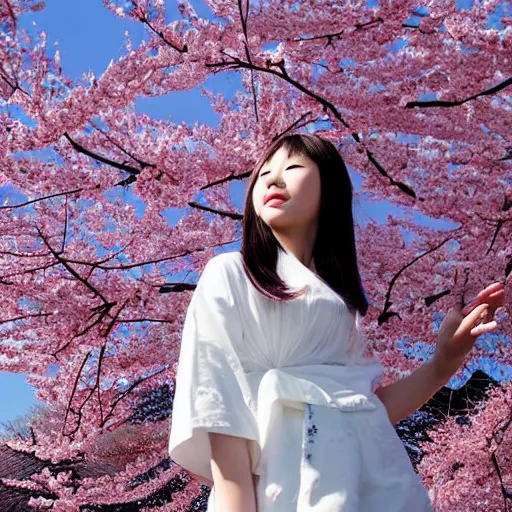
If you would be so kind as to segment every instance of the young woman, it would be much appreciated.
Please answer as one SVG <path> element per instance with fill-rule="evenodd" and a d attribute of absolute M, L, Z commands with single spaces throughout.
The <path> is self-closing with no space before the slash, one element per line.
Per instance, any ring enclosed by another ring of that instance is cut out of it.
<path fill-rule="evenodd" d="M 388 411 L 375 392 L 383 369 L 378 359 L 365 357 L 365 342 L 359 334 L 359 321 L 368 309 L 357 264 L 352 207 L 352 184 L 341 156 L 330 142 L 313 135 L 290 135 L 275 141 L 258 162 L 249 182 L 245 208 L 241 251 L 216 255 L 206 264 L 193 295 L 185 318 L 176 382 L 169 447 L 170 458 L 213 486 L 208 503 L 208 512 L 424 512 L 433 510 L 428 496 L 394 428 Z M 436 391 L 430 388 L 423 402 Z M 405 392 L 401 398 L 407 408 Z"/>

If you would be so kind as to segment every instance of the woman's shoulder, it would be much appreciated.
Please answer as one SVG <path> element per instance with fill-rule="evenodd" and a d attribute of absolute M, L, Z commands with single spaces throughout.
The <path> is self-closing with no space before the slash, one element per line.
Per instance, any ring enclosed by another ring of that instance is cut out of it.
<path fill-rule="evenodd" d="M 200 296 L 206 296 L 234 304 L 238 302 L 243 295 L 244 297 L 245 275 L 242 264 L 242 257 L 240 252 L 229 252 L 227 253 L 219 253 L 208 260 L 199 278 L 196 288 L 195 295 Z"/>
<path fill-rule="evenodd" d="M 211 268 L 222 269 L 220 268 L 231 269 L 238 269 L 242 264 L 242 256 L 240 251 L 231 251 L 217 254 L 211 258 L 207 263 L 207 266 Z"/>
<path fill-rule="evenodd" d="M 235 284 L 240 282 L 240 278 L 245 275 L 243 268 L 242 257 L 241 253 L 238 251 L 233 251 L 231 252 L 219 253 L 211 258 L 207 263 L 203 271 L 203 274 L 207 274 L 225 279 L 231 284 Z"/>
<path fill-rule="evenodd" d="M 208 262 L 208 263 L 212 262 L 216 262 L 218 264 L 229 264 L 229 262 L 237 262 L 242 260 L 242 256 L 240 251 L 231 251 L 229 252 L 225 252 L 219 253 L 212 257 Z"/>

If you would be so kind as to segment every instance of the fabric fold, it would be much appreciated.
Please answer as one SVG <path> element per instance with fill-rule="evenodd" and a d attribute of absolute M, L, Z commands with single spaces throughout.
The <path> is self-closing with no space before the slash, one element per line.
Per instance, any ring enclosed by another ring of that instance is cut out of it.
<path fill-rule="evenodd" d="M 375 401 L 379 399 L 372 393 L 371 382 L 382 370 L 381 363 L 365 366 L 352 366 L 330 363 L 310 365 L 289 366 L 262 371 L 247 372 L 247 377 L 253 396 L 257 396 L 256 412 L 259 434 L 259 454 L 253 455 L 252 472 L 260 476 L 264 471 L 267 460 L 272 454 L 267 452 L 268 439 L 272 434 L 272 425 L 283 416 L 283 406 L 304 410 L 306 404 L 335 408 L 348 413 L 355 411 L 371 411 L 377 408 Z M 309 484 L 304 481 L 304 487 Z"/>

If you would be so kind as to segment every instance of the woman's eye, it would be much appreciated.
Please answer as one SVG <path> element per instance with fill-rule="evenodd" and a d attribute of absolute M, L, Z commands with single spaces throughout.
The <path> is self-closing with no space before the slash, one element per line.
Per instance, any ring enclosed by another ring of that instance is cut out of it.
<path fill-rule="evenodd" d="M 299 164 L 295 164 L 288 166 L 286 170 L 291 169 L 297 167 L 301 167 L 301 165 Z M 259 177 L 261 177 L 269 173 L 271 171 L 267 171 L 260 174 Z"/>

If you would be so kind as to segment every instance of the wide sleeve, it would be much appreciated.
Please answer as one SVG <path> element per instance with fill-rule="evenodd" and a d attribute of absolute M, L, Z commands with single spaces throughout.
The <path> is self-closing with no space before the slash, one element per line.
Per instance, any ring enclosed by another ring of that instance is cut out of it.
<path fill-rule="evenodd" d="M 208 432 L 221 433 L 257 441 L 259 437 L 255 413 L 250 409 L 250 390 L 236 350 L 236 344 L 242 342 L 243 330 L 236 302 L 236 273 L 228 271 L 230 262 L 225 254 L 213 257 L 206 265 L 191 299 L 184 322 L 176 377 L 169 443 L 169 455 L 172 460 L 193 473 L 213 481 L 210 464 L 211 449 Z"/>

